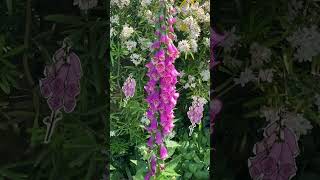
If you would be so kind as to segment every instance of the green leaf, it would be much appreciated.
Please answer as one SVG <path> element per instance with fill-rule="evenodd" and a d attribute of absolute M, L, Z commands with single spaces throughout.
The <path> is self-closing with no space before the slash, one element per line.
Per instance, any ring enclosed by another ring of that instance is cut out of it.
<path fill-rule="evenodd" d="M 14 172 L 7 169 L 1 169 L 0 171 L 0 175 L 4 177 L 6 177 L 10 179 L 15 180 L 26 179 L 28 176 L 24 174 Z"/>
<path fill-rule="evenodd" d="M 163 175 L 169 177 L 174 177 L 181 176 L 181 175 L 177 173 L 173 170 L 169 169 L 167 169 L 161 173 Z"/>
<path fill-rule="evenodd" d="M 3 79 L 2 80 L 1 82 L 0 80 L 0 87 L 4 93 L 9 94 L 10 92 L 10 88 L 8 83 L 7 80 Z"/>
<path fill-rule="evenodd" d="M 112 165 L 110 163 L 110 170 L 116 170 L 116 168 Z"/>
<path fill-rule="evenodd" d="M 17 55 L 23 52 L 25 49 L 24 45 L 19 45 L 21 46 L 18 46 L 15 48 L 11 50 L 2 57 L 5 58 L 11 57 Z"/>
<path fill-rule="evenodd" d="M 166 165 L 166 169 L 170 169 L 174 170 L 178 164 L 181 160 L 182 155 L 181 154 L 177 156 L 168 163 Z"/>
<path fill-rule="evenodd" d="M 137 160 L 130 160 L 133 164 L 137 165 Z"/>
<path fill-rule="evenodd" d="M 173 148 L 181 146 L 182 145 L 180 145 L 176 142 L 171 140 L 167 140 L 166 142 L 165 140 L 166 147 Z"/>

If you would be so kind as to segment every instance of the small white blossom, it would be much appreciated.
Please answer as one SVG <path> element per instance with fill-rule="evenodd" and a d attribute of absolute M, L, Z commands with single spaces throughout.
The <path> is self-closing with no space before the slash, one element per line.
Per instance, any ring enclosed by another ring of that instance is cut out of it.
<path fill-rule="evenodd" d="M 146 115 L 145 115 L 143 116 L 142 116 L 141 120 L 140 120 L 142 124 L 147 125 L 150 123 L 150 122 Z"/>
<path fill-rule="evenodd" d="M 143 38 L 139 38 L 138 41 L 140 45 L 141 50 L 145 50 L 150 48 L 152 44 L 152 43 L 149 39 Z"/>
<path fill-rule="evenodd" d="M 131 61 L 135 64 L 136 67 L 138 65 L 143 61 L 145 60 L 138 54 L 135 53 L 130 56 Z"/>
<path fill-rule="evenodd" d="M 125 44 L 128 50 L 131 51 L 136 48 L 137 43 L 134 41 L 126 41 Z"/>
<path fill-rule="evenodd" d="M 110 22 L 113 24 L 119 24 L 119 16 L 117 15 L 115 15 L 110 18 Z"/>
<path fill-rule="evenodd" d="M 198 46 L 197 41 L 194 39 L 190 39 L 189 41 L 190 47 L 191 45 L 192 52 L 197 52 Z"/>
<path fill-rule="evenodd" d="M 206 47 L 210 47 L 210 39 L 208 37 L 204 37 L 203 39 L 203 43 Z"/>
<path fill-rule="evenodd" d="M 291 112 L 286 112 L 284 117 L 283 120 L 285 125 L 293 130 L 297 136 L 298 137 L 301 135 L 306 135 L 308 131 L 309 130 L 310 130 L 313 128 L 311 124 L 308 120 L 304 118 L 302 114 L 298 114 Z"/>
<path fill-rule="evenodd" d="M 230 52 L 235 45 L 238 40 L 240 40 L 240 37 L 237 35 L 235 33 L 236 30 L 234 26 L 231 30 L 232 31 L 225 32 L 226 36 L 225 40 L 222 43 L 221 41 L 221 46 L 223 46 L 225 51 L 228 52 Z"/>
<path fill-rule="evenodd" d="M 266 118 L 266 121 L 271 123 L 275 121 L 278 121 L 280 119 L 279 112 L 279 111 L 274 108 L 268 107 L 263 107 L 261 110 L 262 116 Z"/>
<path fill-rule="evenodd" d="M 98 2 L 98 0 L 74 0 L 73 5 L 78 5 L 81 10 L 87 10 L 97 6 Z"/>
<path fill-rule="evenodd" d="M 273 78 L 273 71 L 275 70 L 271 69 L 268 69 L 264 70 L 260 69 L 259 72 L 258 78 L 262 81 L 268 82 L 271 83 Z"/>
<path fill-rule="evenodd" d="M 190 87 L 194 88 L 196 84 L 194 83 L 195 79 L 195 77 L 191 75 L 188 75 L 188 82 L 184 85 L 184 89 L 186 89 Z"/>
<path fill-rule="evenodd" d="M 271 57 L 271 50 L 265 47 L 260 45 L 257 43 L 252 43 L 250 47 L 251 58 L 252 66 L 254 67 L 258 67 L 264 64 L 264 62 L 269 62 Z"/>
<path fill-rule="evenodd" d="M 141 6 L 144 7 L 145 7 L 151 4 L 152 0 L 141 0 Z"/>
<path fill-rule="evenodd" d="M 145 10 L 144 12 L 144 16 L 148 21 L 148 23 L 153 24 L 153 18 L 154 18 L 153 14 L 151 10 Z"/>
<path fill-rule="evenodd" d="M 248 68 L 247 67 L 243 73 L 242 71 L 239 78 L 235 78 L 234 80 L 236 84 L 241 84 L 242 87 L 246 86 L 244 85 L 251 81 L 256 80 L 256 77 L 254 75 L 252 70 Z"/>
<path fill-rule="evenodd" d="M 120 8 L 121 9 L 128 6 L 130 4 L 130 0 L 111 0 L 110 4 L 113 6 L 116 6 Z"/>
<path fill-rule="evenodd" d="M 200 35 L 201 29 L 197 22 L 192 16 L 188 16 L 187 18 L 182 21 L 182 23 L 186 25 L 188 28 L 189 32 L 188 32 L 191 39 L 198 39 L 198 38 Z"/>
<path fill-rule="evenodd" d="M 180 70 L 180 74 L 179 77 L 182 78 L 185 74 L 186 73 L 182 70 L 181 72 Z"/>
<path fill-rule="evenodd" d="M 116 135 L 115 131 L 110 131 L 110 136 L 112 137 L 116 136 Z"/>
<path fill-rule="evenodd" d="M 178 45 L 178 49 L 182 52 L 189 52 L 190 50 L 190 45 L 188 41 L 187 40 L 183 40 L 179 42 Z"/>
<path fill-rule="evenodd" d="M 198 96 L 192 96 L 192 100 L 200 103 L 204 105 L 205 104 L 208 102 L 205 98 Z"/>
<path fill-rule="evenodd" d="M 112 37 L 116 35 L 116 32 L 113 27 L 111 27 L 110 32 L 110 37 Z"/>
<path fill-rule="evenodd" d="M 202 78 L 203 81 L 209 81 L 210 79 L 210 72 L 207 68 L 206 70 L 203 70 L 200 74 Z"/>

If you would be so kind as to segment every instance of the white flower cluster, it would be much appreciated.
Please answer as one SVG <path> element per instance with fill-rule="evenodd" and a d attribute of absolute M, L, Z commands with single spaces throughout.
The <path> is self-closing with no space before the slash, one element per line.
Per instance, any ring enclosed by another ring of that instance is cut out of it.
<path fill-rule="evenodd" d="M 130 52 L 134 50 L 136 48 L 137 44 L 135 41 L 130 40 L 125 42 L 126 47 Z"/>
<path fill-rule="evenodd" d="M 74 0 L 73 5 L 78 5 L 81 10 L 86 10 L 96 7 L 98 3 L 98 0 Z"/>
<path fill-rule="evenodd" d="M 138 41 L 140 45 L 141 50 L 146 50 L 150 48 L 152 44 L 152 41 L 151 43 L 150 39 L 145 38 L 141 37 L 138 39 Z"/>
<path fill-rule="evenodd" d="M 150 122 L 151 121 L 147 118 L 146 114 L 143 116 L 142 117 L 140 120 L 143 125 L 148 125 Z"/>
<path fill-rule="evenodd" d="M 145 7 L 151 4 L 152 0 L 141 0 L 141 6 L 144 7 Z"/>
<path fill-rule="evenodd" d="M 297 114 L 293 112 L 284 112 L 284 114 L 282 118 L 283 122 L 283 124 L 294 131 L 298 138 L 301 136 L 299 135 L 306 135 L 308 131 L 312 129 L 313 128 L 310 122 L 305 118 L 304 118 L 302 114 Z M 276 121 L 280 120 L 279 111 L 278 109 L 267 107 L 263 107 L 261 111 L 263 115 L 261 116 L 264 116 L 268 122 L 272 123 Z"/>
<path fill-rule="evenodd" d="M 221 44 L 222 47 L 224 47 L 224 51 L 227 53 L 232 51 L 236 44 L 240 39 L 240 36 L 236 35 L 235 32 L 236 30 L 234 26 L 230 31 L 225 32 L 226 36 L 226 37 L 222 43 Z"/>
<path fill-rule="evenodd" d="M 192 96 L 192 100 L 195 102 L 197 102 L 203 104 L 203 105 L 207 103 L 208 102 L 205 98 L 198 96 Z"/>
<path fill-rule="evenodd" d="M 187 18 L 182 21 L 183 25 L 185 25 L 188 29 L 189 37 L 192 39 L 197 39 L 200 35 L 201 29 L 196 19 L 193 18 L 193 16 L 188 16 Z"/>
<path fill-rule="evenodd" d="M 297 136 L 298 137 L 300 137 L 300 135 L 306 135 L 308 131 L 312 129 L 312 125 L 311 124 L 308 120 L 304 118 L 302 114 L 298 114 L 291 112 L 287 112 L 285 115 L 284 119 L 284 123 L 285 125 L 293 130 Z"/>
<path fill-rule="evenodd" d="M 292 47 L 296 48 L 296 53 L 294 54 L 294 58 L 300 62 L 312 61 L 313 57 L 317 56 L 320 52 L 320 34 L 316 26 L 311 26 L 313 27 L 300 29 L 293 33 L 294 34 L 286 39 L 291 43 Z"/>
<path fill-rule="evenodd" d="M 121 9 L 128 6 L 130 4 L 130 0 L 111 0 L 110 4 L 113 6 L 116 6 L 120 8 Z"/>
<path fill-rule="evenodd" d="M 210 73 L 209 69 L 204 69 L 206 70 L 203 70 L 200 74 L 202 78 L 203 81 L 209 81 L 210 79 Z"/>
<path fill-rule="evenodd" d="M 253 67 L 258 67 L 264 64 L 264 62 L 270 62 L 271 54 L 271 50 L 265 47 L 258 44 L 259 43 L 253 42 L 250 47 L 251 61 Z"/>
<path fill-rule="evenodd" d="M 196 85 L 197 84 L 193 81 L 195 81 L 195 77 L 191 75 L 188 75 L 188 81 L 186 84 L 185 82 L 184 89 L 187 89 L 191 87 L 192 88 L 194 88 Z"/>
<path fill-rule="evenodd" d="M 120 36 L 121 36 L 122 40 L 125 40 L 129 38 L 132 34 L 132 32 L 133 34 L 135 30 L 133 30 L 135 29 L 131 27 L 126 24 L 123 26 L 123 29 Z"/>
<path fill-rule="evenodd" d="M 135 67 L 136 66 L 140 64 L 142 63 L 140 62 L 143 62 L 145 60 L 141 55 L 134 53 L 130 56 L 131 61 L 134 63 Z"/>
<path fill-rule="evenodd" d="M 118 25 L 119 23 L 119 16 L 117 15 L 115 15 L 111 17 L 110 20 L 111 24 L 114 24 Z"/>
<path fill-rule="evenodd" d="M 267 122 L 271 122 L 269 123 L 280 120 L 279 112 L 280 111 L 274 108 L 268 107 L 263 106 L 265 107 L 261 108 L 261 110 L 260 110 L 262 114 L 261 117 L 265 117 Z"/>
<path fill-rule="evenodd" d="M 178 31 L 184 32 L 188 35 L 187 40 L 181 40 L 178 44 L 179 50 L 186 53 L 191 52 L 195 53 L 198 52 L 198 41 L 200 37 L 201 31 L 206 31 L 201 34 L 205 34 L 204 38 L 203 36 L 204 43 L 203 43 L 206 47 L 210 47 L 209 34 L 209 29 L 201 29 L 201 25 L 209 24 L 210 20 L 210 8 L 209 10 L 210 3 L 209 1 L 205 1 L 201 6 L 198 2 L 184 1 L 181 7 L 177 7 L 177 12 L 178 14 L 176 26 Z M 205 36 L 208 34 L 208 37 Z"/>

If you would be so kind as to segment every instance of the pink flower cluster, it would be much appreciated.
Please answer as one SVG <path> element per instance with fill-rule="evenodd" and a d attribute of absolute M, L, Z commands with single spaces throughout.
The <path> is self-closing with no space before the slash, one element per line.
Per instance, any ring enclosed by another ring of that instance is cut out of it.
<path fill-rule="evenodd" d="M 190 120 L 192 124 L 189 128 L 190 129 L 189 136 L 191 136 L 194 128 L 196 127 L 196 124 L 200 124 L 201 120 L 203 116 L 204 106 L 207 102 L 205 99 L 194 95 L 192 104 L 189 108 L 189 112 L 188 110 L 187 115 Z"/>
<path fill-rule="evenodd" d="M 134 78 L 132 78 L 132 75 L 129 75 L 129 76 L 126 80 L 122 88 L 122 90 L 126 97 L 126 99 L 128 99 L 134 96 L 136 84 L 136 82 Z"/>
<path fill-rule="evenodd" d="M 193 125 L 198 124 L 200 123 L 203 116 L 204 106 L 206 102 L 206 100 L 202 98 L 198 97 L 194 97 L 193 100 L 192 104 L 189 108 L 189 111 L 187 113 L 188 117 Z"/>
<path fill-rule="evenodd" d="M 254 180 L 258 179 L 269 180 L 288 180 L 295 176 L 297 169 L 295 161 L 295 157 L 299 155 L 299 149 L 296 136 L 292 130 L 280 124 L 278 120 L 265 128 L 264 135 L 264 139 L 260 142 L 256 143 L 253 151 L 256 156 L 248 159 L 249 172 L 251 176 Z"/>
<path fill-rule="evenodd" d="M 40 89 L 43 96 L 47 98 L 47 102 L 49 106 L 52 111 L 57 111 L 63 108 L 65 112 L 69 113 L 73 111 L 76 105 L 76 96 L 80 94 L 80 81 L 82 74 L 81 64 L 79 57 L 75 53 L 71 52 L 67 52 L 67 50 L 63 48 L 59 48 L 54 55 L 53 59 L 54 63 L 45 67 L 44 73 L 46 77 L 40 80 Z"/>
<path fill-rule="evenodd" d="M 174 112 L 173 110 L 176 105 L 179 94 L 176 91 L 176 87 L 178 72 L 175 68 L 174 63 L 175 59 L 179 57 L 179 52 L 173 43 L 173 39 L 175 38 L 173 25 L 177 20 L 171 15 L 174 11 L 172 6 L 168 4 L 164 5 L 165 1 L 160 1 L 161 5 L 159 18 L 155 21 L 158 27 L 155 34 L 158 38 L 151 47 L 154 52 L 151 61 L 146 64 L 148 71 L 147 76 L 150 78 L 145 87 L 145 90 L 148 95 L 146 99 L 148 104 L 147 117 L 150 121 L 150 125 L 147 127 L 147 131 L 151 134 L 147 144 L 151 152 L 154 151 L 150 161 L 151 167 L 145 179 L 150 179 L 151 176 L 155 176 L 157 167 L 157 154 L 163 160 L 167 159 L 168 153 L 163 139 L 172 132 L 174 126 L 173 122 L 174 116 Z M 164 164 L 160 165 L 160 170 L 164 168 Z"/>

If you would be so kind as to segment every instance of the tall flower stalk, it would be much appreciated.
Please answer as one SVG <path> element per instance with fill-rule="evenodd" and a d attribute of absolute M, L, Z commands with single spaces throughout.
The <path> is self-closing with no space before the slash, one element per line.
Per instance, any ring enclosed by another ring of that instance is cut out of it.
<path fill-rule="evenodd" d="M 151 50 L 153 55 L 150 62 L 146 64 L 148 71 L 147 75 L 149 80 L 145 87 L 147 94 L 146 100 L 148 104 L 147 116 L 150 121 L 150 125 L 146 128 L 150 135 L 147 145 L 151 154 L 149 170 L 145 178 L 147 180 L 154 176 L 164 169 L 164 161 L 168 156 L 168 154 L 165 143 L 164 138 L 171 133 L 174 127 L 173 121 L 174 117 L 174 109 L 179 95 L 176 91 L 177 76 L 179 75 L 174 65 L 175 59 L 179 57 L 179 52 L 173 43 L 175 37 L 173 25 L 177 20 L 173 17 L 175 10 L 172 5 L 168 2 L 160 0 L 159 3 L 159 12 L 158 16 L 154 21 L 157 27 L 155 34 L 157 38 L 151 47 Z"/>

